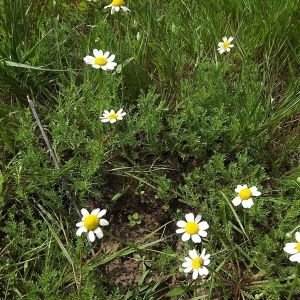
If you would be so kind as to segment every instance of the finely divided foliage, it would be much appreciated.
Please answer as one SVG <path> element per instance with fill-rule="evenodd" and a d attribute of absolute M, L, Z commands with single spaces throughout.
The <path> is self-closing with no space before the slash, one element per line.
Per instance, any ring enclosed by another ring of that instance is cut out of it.
<path fill-rule="evenodd" d="M 291 0 L 255 1 L 189 1 L 136 1 L 64 0 L 58 1 L 2 0 L 0 19 L 0 96 L 0 299 L 7 299 L 218 299 L 296 299 L 300 294 L 300 227 L 299 108 L 299 31 L 296 25 L 299 19 L 300 2 Z"/>

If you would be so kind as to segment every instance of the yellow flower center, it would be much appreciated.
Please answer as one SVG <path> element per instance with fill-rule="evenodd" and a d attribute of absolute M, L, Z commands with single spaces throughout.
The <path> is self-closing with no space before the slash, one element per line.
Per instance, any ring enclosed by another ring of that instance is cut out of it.
<path fill-rule="evenodd" d="M 296 248 L 299 253 L 300 251 L 300 242 L 297 243 L 295 248 Z"/>
<path fill-rule="evenodd" d="M 201 268 L 202 264 L 202 260 L 201 257 L 197 256 L 196 258 L 192 260 L 192 265 L 193 269 L 197 269 Z"/>
<path fill-rule="evenodd" d="M 125 6 L 125 2 L 122 0 L 113 0 L 111 4 L 113 6 Z"/>
<path fill-rule="evenodd" d="M 199 225 L 197 223 L 193 222 L 187 222 L 187 224 L 185 226 L 185 230 L 188 234 L 192 235 L 198 233 L 199 229 Z"/>
<path fill-rule="evenodd" d="M 251 189 L 245 188 L 243 189 L 239 192 L 239 197 L 243 200 L 247 200 L 252 196 L 252 192 L 249 190 Z"/>
<path fill-rule="evenodd" d="M 108 115 L 108 117 L 106 118 L 111 119 L 117 119 L 118 117 L 118 115 L 119 114 L 116 113 Z"/>
<path fill-rule="evenodd" d="M 102 66 L 106 65 L 107 63 L 107 59 L 103 57 L 99 57 L 95 58 L 95 64 Z"/>
<path fill-rule="evenodd" d="M 84 226 L 87 230 L 92 231 L 96 229 L 99 225 L 99 223 L 100 219 L 97 216 L 93 215 L 88 215 L 84 220 L 83 222 Z"/>
<path fill-rule="evenodd" d="M 229 47 L 230 43 L 229 41 L 225 41 L 223 44 L 223 48 L 226 49 Z"/>

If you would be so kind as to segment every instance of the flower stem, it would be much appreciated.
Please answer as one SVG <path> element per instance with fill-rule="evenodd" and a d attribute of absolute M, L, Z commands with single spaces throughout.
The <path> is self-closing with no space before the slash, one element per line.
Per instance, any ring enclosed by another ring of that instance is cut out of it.
<path fill-rule="evenodd" d="M 295 288 L 297 284 L 298 278 L 299 280 L 300 272 L 300 264 L 298 264 L 297 267 L 297 269 L 293 283 L 292 283 L 288 298 L 287 299 L 287 300 L 291 300 L 294 294 Z"/>
<path fill-rule="evenodd" d="M 61 167 L 58 160 L 56 155 L 53 149 L 46 133 L 43 127 L 40 119 L 33 102 L 29 97 L 27 94 L 27 99 L 32 112 L 34 116 L 39 128 L 47 147 L 56 169 L 60 171 Z M 62 177 L 62 183 L 65 190 L 66 195 L 70 202 L 73 206 L 79 216 L 81 217 L 81 214 L 79 209 L 69 190 L 70 189 L 65 188 L 66 184 L 64 179 Z"/>
<path fill-rule="evenodd" d="M 109 232 L 102 228 L 102 230 L 104 233 L 104 234 L 108 236 L 112 239 L 126 246 L 128 246 L 134 248 L 138 250 L 138 246 L 134 244 L 130 243 L 128 243 L 117 237 L 113 235 Z"/>

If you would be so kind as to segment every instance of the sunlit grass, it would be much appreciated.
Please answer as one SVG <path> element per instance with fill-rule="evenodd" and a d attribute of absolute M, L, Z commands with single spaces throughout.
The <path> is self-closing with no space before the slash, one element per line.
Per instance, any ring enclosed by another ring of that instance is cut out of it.
<path fill-rule="evenodd" d="M 293 0 L 253 1 L 125 1 L 130 12 L 121 11 L 113 15 L 104 6 L 111 4 L 103 1 L 54 1 L 4 0 L 1 6 L 0 41 L 0 171 L 0 298 L 7 299 L 236 299 L 291 299 L 300 295 L 297 267 L 283 250 L 285 244 L 293 241 L 294 233 L 299 230 L 300 185 L 295 179 L 300 176 L 299 161 L 300 130 L 299 123 L 300 102 L 299 91 L 299 3 Z M 77 207 L 92 210 L 96 208 L 107 209 L 106 217 L 111 224 L 105 228 L 103 238 L 91 244 L 84 236 L 76 237 Z M 183 219 L 186 213 L 200 214 L 209 225 L 206 237 L 196 246 L 190 241 L 184 243 L 176 232 L 176 222 Z M 204 247 L 210 255 L 209 274 L 194 281 L 183 273 L 182 263 L 195 246 L 199 254 Z M 84 58 L 92 53 L 95 48 L 115 54 L 116 67 L 112 70 L 95 69 L 85 63 Z M 254 198 L 252 208 L 234 207 L 235 187 L 245 184 L 257 187 L 262 195 Z M 60 166 L 56 169 L 27 101 L 27 95 L 32 99 Z M 220 54 L 217 45 L 224 36 L 233 38 L 231 52 Z M 111 122 L 120 108 L 127 112 L 116 122 Z M 135 222 L 130 216 L 138 216 Z"/>

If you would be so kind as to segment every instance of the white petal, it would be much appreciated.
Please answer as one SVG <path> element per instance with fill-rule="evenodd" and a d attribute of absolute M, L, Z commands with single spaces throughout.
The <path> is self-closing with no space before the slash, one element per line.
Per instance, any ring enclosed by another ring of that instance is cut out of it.
<path fill-rule="evenodd" d="M 284 248 L 283 250 L 289 254 L 295 254 L 299 251 L 296 248 L 297 243 L 287 243 Z"/>
<path fill-rule="evenodd" d="M 209 259 L 211 255 L 209 254 L 205 254 L 207 255 L 202 255 L 202 259 L 205 260 L 209 260 Z"/>
<path fill-rule="evenodd" d="M 193 234 L 191 237 L 192 241 L 195 243 L 200 243 L 201 241 L 201 237 L 197 234 Z"/>
<path fill-rule="evenodd" d="M 228 40 L 230 43 L 234 38 L 233 37 L 229 37 Z"/>
<path fill-rule="evenodd" d="M 102 67 L 100 65 L 96 64 L 92 64 L 92 67 L 96 69 L 100 69 Z"/>
<path fill-rule="evenodd" d="M 227 37 L 226 36 L 221 39 L 225 42 L 227 41 Z"/>
<path fill-rule="evenodd" d="M 122 120 L 124 116 L 125 115 L 127 114 L 122 114 L 117 117 L 118 120 Z"/>
<path fill-rule="evenodd" d="M 203 260 L 203 265 L 209 265 L 210 263 L 210 259 L 207 259 Z"/>
<path fill-rule="evenodd" d="M 97 215 L 97 217 L 101 218 L 101 217 L 105 215 L 107 211 L 108 210 L 104 209 L 100 211 Z"/>
<path fill-rule="evenodd" d="M 184 228 L 180 228 L 175 231 L 177 232 L 175 233 L 180 234 L 185 232 L 185 229 Z"/>
<path fill-rule="evenodd" d="M 87 56 L 82 59 L 88 64 L 93 64 L 95 59 L 93 56 Z"/>
<path fill-rule="evenodd" d="M 251 192 L 253 196 L 260 196 L 261 195 L 261 191 L 260 193 L 257 189 L 258 188 L 254 186 L 248 189 L 251 191 Z"/>
<path fill-rule="evenodd" d="M 109 62 L 113 62 L 115 58 L 115 55 L 111 55 L 111 56 L 107 58 L 108 63 Z M 109 53 L 108 51 L 107 53 Z"/>
<path fill-rule="evenodd" d="M 247 185 L 238 185 L 235 190 L 236 193 L 239 193 L 242 189 L 247 188 Z"/>
<path fill-rule="evenodd" d="M 194 222 L 195 218 L 194 220 L 194 214 L 192 213 L 188 213 L 190 214 L 186 214 L 185 217 L 187 222 Z"/>
<path fill-rule="evenodd" d="M 186 241 L 190 239 L 190 234 L 189 234 L 185 232 L 182 236 L 182 241 Z"/>
<path fill-rule="evenodd" d="M 97 208 L 95 209 L 91 212 L 91 216 L 92 215 L 98 216 L 96 215 L 98 214 L 100 210 L 101 209 Z"/>
<path fill-rule="evenodd" d="M 94 57 L 99 57 L 100 55 L 99 56 L 99 51 L 97 49 L 93 49 L 93 53 Z"/>
<path fill-rule="evenodd" d="M 182 264 L 183 269 L 184 268 L 188 268 L 191 267 L 191 262 L 185 262 L 183 263 Z"/>
<path fill-rule="evenodd" d="M 189 250 L 189 255 L 192 259 L 196 259 L 194 258 L 198 257 L 198 254 L 196 250 L 197 249 L 192 249 L 194 250 Z"/>
<path fill-rule="evenodd" d="M 120 8 L 119 6 L 115 6 L 115 11 L 118 12 L 119 12 Z"/>
<path fill-rule="evenodd" d="M 87 229 L 85 227 L 81 227 L 77 229 L 79 230 L 76 231 L 76 235 L 78 236 L 82 236 L 80 235 L 84 232 L 87 232 Z"/>
<path fill-rule="evenodd" d="M 100 219 L 100 223 L 98 223 L 102 226 L 108 226 L 109 224 L 109 222 L 105 219 Z"/>
<path fill-rule="evenodd" d="M 82 227 L 84 223 L 82 221 L 77 223 L 76 222 L 76 227 Z"/>
<path fill-rule="evenodd" d="M 108 5 L 104 7 L 104 9 L 112 7 L 112 5 Z"/>
<path fill-rule="evenodd" d="M 195 280 L 198 278 L 198 274 L 199 274 L 198 270 L 194 270 L 193 272 L 192 279 Z"/>
<path fill-rule="evenodd" d="M 83 208 L 82 210 L 81 208 L 81 213 L 83 217 L 85 217 L 89 215 L 89 211 L 88 213 L 87 209 Z"/>
<path fill-rule="evenodd" d="M 209 273 L 207 268 L 203 266 L 203 267 L 199 269 L 199 275 L 202 276 L 207 276 L 208 274 Z"/>
<path fill-rule="evenodd" d="M 238 195 L 237 197 L 235 197 L 232 201 L 232 202 L 234 206 L 238 206 L 242 201 Z"/>
<path fill-rule="evenodd" d="M 111 121 L 109 119 L 105 118 L 102 119 L 101 117 L 101 122 L 105 123 Z"/>
<path fill-rule="evenodd" d="M 100 239 L 103 237 L 103 232 L 99 226 L 95 231 L 94 229 L 94 232 L 99 240 Z"/>
<path fill-rule="evenodd" d="M 261 192 L 257 191 L 251 194 L 254 196 L 261 196 Z"/>
<path fill-rule="evenodd" d="M 207 230 L 209 227 L 208 223 L 205 221 L 199 223 L 200 230 Z"/>
<path fill-rule="evenodd" d="M 249 200 L 243 200 L 242 202 L 242 206 L 245 208 L 251 208 L 252 207 L 254 203 L 252 199 L 252 198 L 247 199 Z"/>
<path fill-rule="evenodd" d="M 192 271 L 192 266 L 188 266 L 190 267 L 186 267 L 184 270 L 185 273 L 188 273 Z"/>
<path fill-rule="evenodd" d="M 108 51 L 104 53 L 103 56 L 103 57 L 107 59 L 109 57 L 110 51 L 109 53 Z"/>
<path fill-rule="evenodd" d="M 191 266 L 192 266 L 192 259 L 188 258 L 184 258 L 186 259 L 186 261 L 182 263 L 182 267 L 187 268 Z M 187 260 L 188 259 L 190 260 Z"/>
<path fill-rule="evenodd" d="M 110 123 L 115 123 L 116 121 L 116 119 L 112 119 L 111 118 Z"/>
<path fill-rule="evenodd" d="M 123 118 L 126 114 L 127 114 L 124 110 L 123 112 L 119 113 Z"/>
<path fill-rule="evenodd" d="M 108 71 L 106 70 L 110 70 L 110 71 L 114 69 L 114 67 L 110 65 L 107 65 L 101 69 Z"/>
<path fill-rule="evenodd" d="M 206 237 L 207 236 L 207 232 L 203 230 L 199 230 L 198 235 L 202 237 Z"/>
<path fill-rule="evenodd" d="M 289 261 L 296 262 L 300 263 L 300 253 L 296 253 L 298 254 L 295 254 L 291 256 L 290 257 L 289 259 L 291 260 Z"/>
<path fill-rule="evenodd" d="M 113 70 L 115 66 L 112 62 L 108 62 L 104 67 L 103 65 L 103 69 L 108 70 Z"/>
<path fill-rule="evenodd" d="M 187 262 L 192 263 L 192 259 L 189 257 L 185 257 L 184 260 L 185 258 L 185 262 Z"/>
<path fill-rule="evenodd" d="M 202 217 L 201 215 L 197 215 L 195 218 L 195 222 L 194 220 L 195 223 L 199 223 Z"/>
<path fill-rule="evenodd" d="M 89 231 L 88 234 L 88 239 L 92 242 L 96 241 L 95 240 L 95 235 L 93 231 Z"/>
<path fill-rule="evenodd" d="M 297 242 L 300 242 L 300 232 L 296 232 L 295 234 L 295 238 Z"/>

